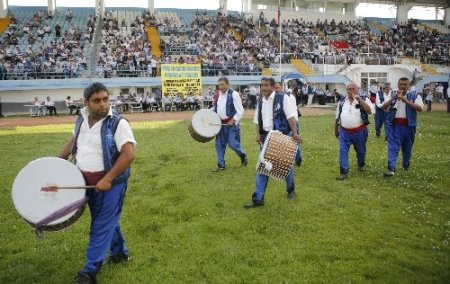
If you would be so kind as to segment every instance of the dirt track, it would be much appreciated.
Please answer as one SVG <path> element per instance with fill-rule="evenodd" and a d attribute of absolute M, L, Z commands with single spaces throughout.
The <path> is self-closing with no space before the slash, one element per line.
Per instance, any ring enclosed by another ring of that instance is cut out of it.
<path fill-rule="evenodd" d="M 34 126 L 39 125 L 62 124 L 71 124 L 75 122 L 75 116 L 69 116 L 65 114 L 58 116 L 34 117 L 12 117 L 0 118 L 0 129 L 10 129 L 19 126 Z M 190 120 L 194 112 L 192 111 L 184 111 L 182 112 L 176 111 L 174 112 L 160 112 L 124 114 L 127 119 L 132 122 L 155 121 L 180 120 Z M 334 107 L 326 108 L 302 107 L 300 110 L 303 116 L 325 115 L 334 113 Z M 444 103 L 433 103 L 432 108 L 433 111 L 438 110 L 445 111 L 448 106 Z M 246 110 L 244 117 L 250 118 L 253 117 L 254 111 L 252 110 Z"/>
<path fill-rule="evenodd" d="M 57 124 L 71 124 L 75 122 L 76 116 L 71 116 L 64 114 L 65 115 L 38 117 L 8 117 L 0 119 L 0 129 L 10 129 L 19 126 L 31 126 Z M 160 112 L 124 114 L 125 117 L 131 122 L 154 121 L 181 120 L 190 120 L 194 112 L 192 111 L 175 111 L 173 112 Z M 330 114 L 334 111 L 332 108 L 309 108 L 300 108 L 301 113 L 306 116 Z M 244 116 L 245 117 L 249 118 L 253 117 L 254 111 L 252 110 L 246 110 Z"/>

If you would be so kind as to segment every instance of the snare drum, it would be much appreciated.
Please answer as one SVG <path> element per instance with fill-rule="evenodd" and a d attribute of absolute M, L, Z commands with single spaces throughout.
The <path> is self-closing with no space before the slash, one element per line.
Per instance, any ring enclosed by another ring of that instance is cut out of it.
<path fill-rule="evenodd" d="M 43 231 L 58 231 L 67 227 L 76 222 L 83 212 L 88 199 L 85 196 L 85 189 L 67 189 L 50 192 L 42 191 L 42 187 L 57 186 L 85 186 L 85 181 L 79 169 L 71 163 L 63 159 L 51 157 L 46 157 L 35 160 L 26 165 L 18 174 L 14 181 L 12 191 L 12 197 L 15 208 L 25 221 L 35 229 L 39 238 Z"/>
<path fill-rule="evenodd" d="M 192 119 L 188 126 L 188 130 L 192 138 L 197 141 L 203 143 L 209 142 L 211 140 L 220 132 L 221 126 L 221 121 L 217 113 L 210 109 L 203 109 L 196 112 L 192 118 Z"/>
<path fill-rule="evenodd" d="M 298 145 L 296 141 L 289 136 L 282 134 L 279 130 L 270 131 L 267 136 L 256 165 L 256 169 L 259 173 L 282 180 L 286 179 L 287 176 L 292 168 L 295 158 Z"/>

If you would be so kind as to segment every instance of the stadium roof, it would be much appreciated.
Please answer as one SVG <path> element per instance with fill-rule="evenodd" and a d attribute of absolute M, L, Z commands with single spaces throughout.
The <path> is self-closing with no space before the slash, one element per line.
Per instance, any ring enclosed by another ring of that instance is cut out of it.
<path fill-rule="evenodd" d="M 368 1 L 362 0 L 332 0 L 330 1 L 325 1 L 327 2 L 350 3 L 358 4 L 361 3 L 384 4 L 398 5 L 410 3 L 419 6 L 433 6 L 442 7 L 447 8 L 445 7 L 450 7 L 450 0 L 366 0 Z M 273 5 L 278 5 L 279 0 L 270 0 L 269 2 Z M 290 4 L 285 0 L 281 0 L 282 7 Z M 304 0 L 302 1 L 313 2 L 318 0 Z M 257 4 L 261 1 L 255 0 L 257 1 L 253 1 L 254 4 Z M 262 0 L 261 2 L 267 3 L 267 1 Z"/>

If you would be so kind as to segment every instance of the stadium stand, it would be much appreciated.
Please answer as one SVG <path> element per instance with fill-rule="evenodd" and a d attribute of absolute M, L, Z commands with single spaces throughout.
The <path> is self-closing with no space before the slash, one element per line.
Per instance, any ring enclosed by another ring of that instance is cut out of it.
<path fill-rule="evenodd" d="M 170 63 L 201 63 L 203 76 L 232 75 L 251 75 L 268 74 L 275 69 L 273 65 L 279 62 L 290 63 L 303 74 L 314 74 L 313 64 L 332 64 L 339 65 L 360 64 L 389 65 L 398 63 L 400 58 L 412 58 L 422 70 L 431 74 L 440 73 L 432 64 L 450 64 L 448 49 L 450 42 L 448 31 L 439 21 L 419 21 L 411 20 L 406 23 L 396 23 L 393 19 L 367 18 L 359 22 L 347 22 L 330 20 L 307 22 L 299 18 L 282 21 L 283 47 L 281 59 L 278 38 L 278 25 L 275 19 L 244 19 L 234 12 L 225 17 L 218 15 L 217 11 L 169 9 L 157 9 L 153 15 L 143 8 L 107 8 L 105 19 L 100 23 L 99 44 L 92 42 L 96 21 L 93 8 L 60 8 L 53 16 L 41 7 L 11 7 L 12 17 L 3 21 L 11 21 L 0 38 L 3 49 L 0 53 L 0 79 L 67 78 L 93 76 L 89 70 L 106 77 L 156 76 L 159 64 Z M 56 26 L 60 27 L 60 37 L 56 37 Z"/>

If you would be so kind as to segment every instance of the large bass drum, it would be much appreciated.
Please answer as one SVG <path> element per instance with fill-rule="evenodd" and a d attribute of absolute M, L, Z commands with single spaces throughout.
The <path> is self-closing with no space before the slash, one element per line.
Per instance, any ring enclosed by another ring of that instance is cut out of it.
<path fill-rule="evenodd" d="M 211 141 L 220 131 L 221 127 L 221 121 L 217 113 L 210 109 L 203 109 L 196 112 L 188 126 L 188 130 L 190 134 L 193 139 L 199 142 L 204 143 Z"/>
<path fill-rule="evenodd" d="M 57 190 L 49 192 L 41 190 L 43 187 L 60 186 L 85 186 L 85 181 L 79 169 L 71 163 L 63 159 L 51 157 L 45 157 L 33 161 L 28 164 L 19 172 L 14 181 L 12 189 L 12 197 L 15 208 L 25 221 L 35 229 L 39 238 L 41 235 L 42 231 L 58 231 L 67 227 L 76 222 L 83 212 L 88 199 L 85 195 L 85 189 L 69 189 Z"/>

